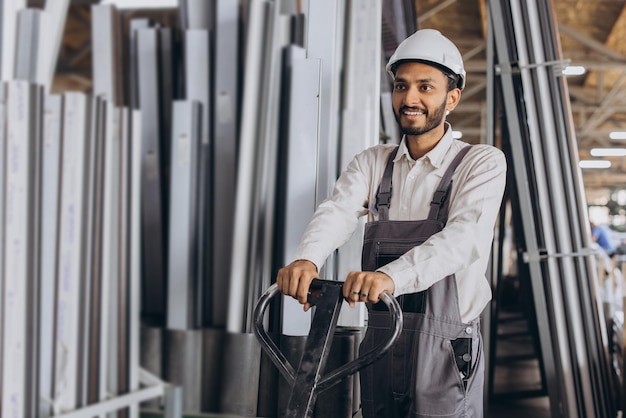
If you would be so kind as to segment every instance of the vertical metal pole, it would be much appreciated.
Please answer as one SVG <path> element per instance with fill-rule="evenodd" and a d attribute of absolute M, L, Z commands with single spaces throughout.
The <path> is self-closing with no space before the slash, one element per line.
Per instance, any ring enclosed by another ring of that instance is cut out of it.
<path fill-rule="evenodd" d="M 139 380 L 140 358 L 139 348 L 140 344 L 140 331 L 139 320 L 140 316 L 141 284 L 141 201 L 140 195 L 141 183 L 142 151 L 141 118 L 140 111 L 131 109 L 130 114 L 130 127 L 128 135 L 130 155 L 130 180 L 129 223 L 129 310 L 128 314 L 129 320 L 129 360 L 128 364 L 129 380 L 129 391 L 139 390 Z M 139 405 L 133 405 L 130 409 L 129 418 L 139 418 Z"/>
<path fill-rule="evenodd" d="M 226 323 L 227 302 L 228 284 L 223 278 L 230 277 L 231 267 L 234 221 L 237 168 L 237 137 L 239 89 L 239 26 L 239 8 L 238 3 L 230 0 L 217 0 L 215 15 L 215 34 L 214 85 L 212 113 L 213 129 L 213 183 L 212 190 L 214 195 L 213 226 L 212 242 L 220 244 L 213 246 L 212 267 L 212 299 L 206 302 L 212 310 L 212 324 L 221 327 Z"/>
<path fill-rule="evenodd" d="M 210 300 L 212 277 L 210 273 L 212 262 L 211 218 L 215 204 L 219 202 L 212 193 L 212 151 L 213 139 L 210 134 L 212 124 L 211 111 L 212 107 L 210 78 L 211 74 L 210 43 L 209 31 L 205 29 L 194 29 L 185 31 L 186 65 L 186 94 L 187 100 L 198 102 L 199 120 L 194 123 L 200 123 L 200 133 L 199 144 L 193 144 L 198 160 L 193 166 L 197 180 L 195 187 L 196 220 L 197 240 L 194 247 L 193 261 L 194 265 L 192 280 L 188 285 L 193 287 L 193 291 L 190 295 L 194 300 L 183 309 L 190 309 L 190 318 L 186 320 L 187 327 L 197 327 L 211 322 L 211 315 L 206 319 L 205 304 Z"/>
<path fill-rule="evenodd" d="M 143 269 L 143 283 L 142 312 L 144 317 L 159 325 L 163 323 L 165 316 L 166 273 L 164 261 L 165 257 L 164 227 L 163 218 L 163 190 L 160 119 L 163 115 L 161 114 L 160 103 L 158 65 L 159 61 L 159 32 L 155 29 L 138 29 L 137 33 L 138 43 L 138 73 L 140 104 L 142 121 L 143 165 L 142 185 L 141 192 L 142 197 Z"/>
<path fill-rule="evenodd" d="M 107 352 L 101 348 L 101 342 L 106 343 L 106 337 L 103 338 L 100 324 L 102 296 L 101 292 L 102 274 L 103 195 L 104 167 L 104 127 L 106 115 L 106 107 L 100 98 L 90 98 L 92 105 L 90 116 L 89 149 L 85 157 L 88 170 L 86 175 L 84 221 L 82 226 L 84 233 L 84 244 L 83 253 L 85 277 L 81 281 L 80 313 L 79 324 L 80 353 L 83 357 L 78 366 L 80 373 L 79 381 L 84 382 L 79 389 L 78 400 L 80 406 L 100 400 L 98 392 L 101 372 L 99 365 L 101 352 Z"/>
<path fill-rule="evenodd" d="M 26 8 L 27 4 L 26 0 L 8 0 L 2 2 L 2 24 L 1 28 L 2 32 L 2 81 L 8 81 L 13 79 L 15 67 L 17 45 L 17 12 L 22 9 Z"/>
<path fill-rule="evenodd" d="M 200 208 L 196 199 L 198 195 L 198 185 L 203 184 L 198 177 L 202 155 L 200 151 L 202 147 L 201 124 L 201 106 L 199 102 L 176 101 L 173 108 L 174 114 L 173 121 L 170 183 L 171 181 L 169 235 L 170 239 L 168 268 L 169 272 L 168 309 L 167 324 L 169 329 L 184 330 L 192 329 L 198 326 L 197 317 L 198 259 L 204 259 L 198 252 L 202 231 L 198 226 L 198 214 Z"/>
<path fill-rule="evenodd" d="M 60 218 L 59 231 L 59 264 L 58 269 L 56 345 L 55 354 L 55 398 L 54 414 L 75 409 L 79 404 L 79 388 L 84 382 L 80 381 L 79 364 L 83 356 L 80 341 L 79 318 L 84 315 L 80 301 L 84 297 L 81 282 L 85 276 L 85 250 L 86 244 L 85 229 L 89 171 L 89 157 L 90 153 L 88 137 L 89 127 L 89 100 L 83 93 L 65 93 L 64 129 L 62 153 L 62 179 L 59 214 Z"/>
<path fill-rule="evenodd" d="M 6 279 L 4 266 L 6 242 L 5 210 L 7 190 L 6 186 L 7 148 L 8 139 L 7 136 L 7 124 L 8 120 L 7 109 L 7 95 L 8 87 L 5 82 L 0 81 L 0 347 L 5 347 L 4 346 L 4 291 Z M 2 392 L 3 377 L 3 349 L 0 348 L 0 393 Z"/>
<path fill-rule="evenodd" d="M 15 63 L 15 79 L 28 81 L 32 83 L 36 83 L 37 71 L 37 61 L 40 53 L 39 46 L 39 37 L 41 10 L 37 9 L 21 9 L 17 15 L 18 19 L 17 32 L 17 45 Z"/>
<path fill-rule="evenodd" d="M 91 6 L 92 17 L 91 22 L 92 27 L 93 75 L 93 95 L 102 97 L 116 106 L 121 106 L 123 99 L 122 89 L 123 85 L 122 79 L 123 73 L 121 55 L 121 38 L 120 17 L 115 6 L 110 4 L 96 4 Z"/>
<path fill-rule="evenodd" d="M 51 416 L 52 408 L 51 401 L 53 397 L 54 332 L 55 291 L 57 282 L 58 219 L 58 211 L 60 191 L 60 156 L 62 144 L 62 134 L 63 96 L 59 95 L 46 95 L 43 112 L 43 155 L 42 178 L 42 207 L 47 208 L 42 212 L 41 255 L 41 283 L 40 306 L 40 347 L 45 348 L 39 350 L 40 396 L 38 417 L 46 418 Z M 3 135 L 3 129 L 0 129 L 0 135 Z M 0 119 L 4 115 L 0 113 Z"/>
<path fill-rule="evenodd" d="M 8 99 L 7 162 L 6 178 L 4 270 L 4 324 L 2 416 L 34 416 L 38 408 L 38 343 L 40 226 L 39 222 L 40 212 L 41 140 L 41 88 L 25 81 L 14 81 L 9 84 Z"/>

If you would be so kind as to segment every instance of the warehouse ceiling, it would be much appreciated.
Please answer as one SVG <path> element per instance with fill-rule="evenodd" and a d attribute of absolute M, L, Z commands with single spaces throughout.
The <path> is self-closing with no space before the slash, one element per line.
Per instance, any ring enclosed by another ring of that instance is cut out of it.
<path fill-rule="evenodd" d="M 560 35 L 563 59 L 587 68 L 587 74 L 567 78 L 574 124 L 581 160 L 590 158 L 589 150 L 595 147 L 625 147 L 626 141 L 611 141 L 608 132 L 616 130 L 626 131 L 626 41 L 626 0 L 553 0 L 552 4 Z M 468 82 L 460 105 L 449 117 L 454 129 L 463 131 L 463 139 L 469 142 L 479 142 L 486 129 L 486 57 L 487 11 L 486 0 L 383 0 L 383 48 L 389 54 L 397 44 L 396 39 L 417 28 L 435 28 L 451 38 L 459 47 L 464 56 L 468 73 Z M 98 1 L 74 0 L 70 8 L 65 30 L 64 42 L 60 51 L 56 89 L 72 89 L 89 90 L 91 83 L 90 5 Z M 583 178 L 587 192 L 606 193 L 611 190 L 623 189 L 626 184 L 626 157 L 611 157 L 612 167 L 608 169 L 583 169 Z M 402 4 L 413 13 L 414 18 L 393 16 L 392 4 Z M 43 5 L 43 0 L 29 0 L 29 6 L 35 7 Z"/>

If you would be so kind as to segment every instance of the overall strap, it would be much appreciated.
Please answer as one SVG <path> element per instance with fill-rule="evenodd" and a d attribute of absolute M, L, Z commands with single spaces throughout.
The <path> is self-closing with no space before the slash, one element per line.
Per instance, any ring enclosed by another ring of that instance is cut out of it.
<path fill-rule="evenodd" d="M 444 174 L 433 196 L 429 213 L 428 220 L 437 221 L 439 216 L 439 212 L 443 207 L 451 187 L 452 181 L 452 177 L 456 169 L 464 157 L 470 150 L 471 146 L 465 146 L 457 154 Z"/>
<path fill-rule="evenodd" d="M 376 202 L 375 207 L 379 214 L 379 220 L 389 220 L 389 210 L 391 195 L 392 183 L 393 165 L 394 165 L 393 161 L 400 146 L 396 146 L 389 156 L 387 162 L 383 175 L 376 194 Z"/>

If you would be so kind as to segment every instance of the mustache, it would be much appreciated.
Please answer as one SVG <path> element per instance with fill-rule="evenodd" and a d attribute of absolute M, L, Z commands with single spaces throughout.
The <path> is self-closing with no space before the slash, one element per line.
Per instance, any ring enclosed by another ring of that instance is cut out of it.
<path fill-rule="evenodd" d="M 428 110 L 424 108 L 415 107 L 403 106 L 399 109 L 399 112 L 408 111 L 416 111 L 424 113 L 426 115 L 428 114 Z"/>

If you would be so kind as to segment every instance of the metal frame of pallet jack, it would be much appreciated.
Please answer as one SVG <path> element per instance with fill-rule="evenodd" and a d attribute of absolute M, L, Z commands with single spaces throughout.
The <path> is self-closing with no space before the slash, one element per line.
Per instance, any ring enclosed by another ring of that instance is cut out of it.
<path fill-rule="evenodd" d="M 343 379 L 382 357 L 393 344 L 401 333 L 403 321 L 401 309 L 396 299 L 387 293 L 381 293 L 381 300 L 388 306 L 392 320 L 392 325 L 388 338 L 373 349 L 339 368 L 322 376 L 335 331 L 343 298 L 342 290 L 343 282 L 315 279 L 310 286 L 309 303 L 315 307 L 315 313 L 299 367 L 297 372 L 262 327 L 264 312 L 272 298 L 279 293 L 277 285 L 272 285 L 259 300 L 254 311 L 254 330 L 263 348 L 282 374 L 292 386 L 285 417 L 289 418 L 312 417 L 318 392 L 328 389 Z"/>

